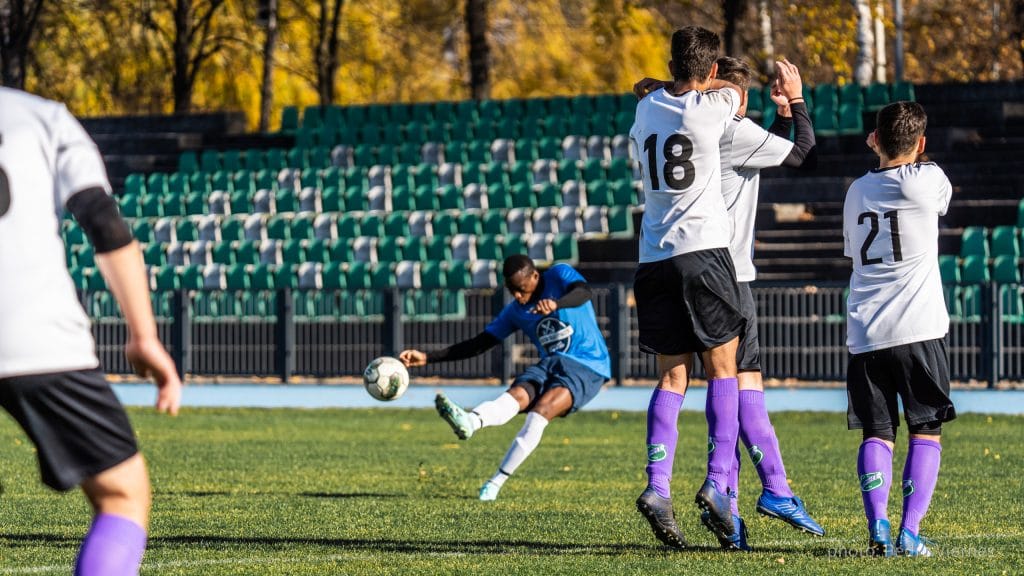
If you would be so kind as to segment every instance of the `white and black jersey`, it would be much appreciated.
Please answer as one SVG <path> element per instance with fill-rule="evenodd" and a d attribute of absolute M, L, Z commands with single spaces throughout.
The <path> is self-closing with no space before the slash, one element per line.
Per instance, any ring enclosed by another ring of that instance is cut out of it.
<path fill-rule="evenodd" d="M 952 192 L 951 184 L 942 169 L 932 163 L 916 163 L 872 171 L 858 179 L 850 186 L 845 199 L 843 222 L 845 254 L 853 260 L 848 307 L 848 348 L 855 354 L 944 337 L 948 331 L 949 319 L 944 301 L 938 263 L 938 217 L 947 212 Z"/>
<path fill-rule="evenodd" d="M 89 321 L 80 304 L 66 266 L 64 245 L 60 233 L 61 218 L 68 199 L 77 192 L 91 188 L 111 190 L 103 163 L 95 144 L 63 105 L 15 90 L 0 88 L 0 378 L 13 376 L 95 368 L 98 364 Z"/>
<path fill-rule="evenodd" d="M 639 248 L 639 263 L 655 262 L 699 250 L 728 247 L 732 234 L 732 227 L 721 192 L 721 169 L 720 138 L 738 109 L 741 97 L 733 90 L 691 91 L 675 96 L 660 88 L 638 102 L 635 120 L 630 135 L 635 157 L 639 159 L 645 195 L 645 206 Z"/>
<path fill-rule="evenodd" d="M 759 189 L 760 171 L 765 168 L 781 166 L 794 146 L 793 142 L 779 137 L 764 129 L 750 119 L 736 116 L 727 126 L 721 138 L 722 192 L 733 227 L 732 236 L 729 247 L 739 282 L 752 282 L 756 276 L 756 270 L 753 263 L 754 231 Z"/>

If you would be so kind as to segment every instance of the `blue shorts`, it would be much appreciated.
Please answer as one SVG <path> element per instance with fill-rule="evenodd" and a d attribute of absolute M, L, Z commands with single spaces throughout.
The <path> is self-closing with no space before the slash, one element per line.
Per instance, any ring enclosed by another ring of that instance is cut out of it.
<path fill-rule="evenodd" d="M 568 389 L 573 399 L 573 404 L 568 413 L 573 413 L 585 405 L 599 393 L 607 379 L 581 363 L 561 354 L 554 354 L 543 359 L 535 365 L 529 367 L 514 380 L 513 386 L 531 383 L 538 386 L 536 398 L 538 398 L 553 388 L 562 387 Z"/>

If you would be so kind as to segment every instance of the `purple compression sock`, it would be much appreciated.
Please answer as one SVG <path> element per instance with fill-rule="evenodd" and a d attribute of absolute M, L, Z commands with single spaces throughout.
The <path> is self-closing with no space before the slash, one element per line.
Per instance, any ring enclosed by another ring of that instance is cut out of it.
<path fill-rule="evenodd" d="M 92 525 L 83 542 L 75 566 L 74 576 L 137 576 L 146 544 L 147 535 L 141 526 L 126 518 L 109 514 L 99 514 L 94 519 Z"/>
<path fill-rule="evenodd" d="M 869 530 L 875 521 L 881 519 L 888 519 L 887 506 L 892 473 L 892 449 L 879 438 L 869 438 L 862 443 L 859 451 L 858 462 L 858 471 L 863 501 L 868 522 Z"/>
<path fill-rule="evenodd" d="M 764 392 L 759 390 L 740 390 L 739 395 L 739 412 L 740 434 L 754 464 L 764 489 L 775 496 L 790 497 L 794 496 L 788 485 L 786 473 L 782 460 L 777 438 L 766 409 Z"/>
<path fill-rule="evenodd" d="M 674 457 L 678 436 L 677 422 L 680 409 L 685 396 L 659 388 L 654 390 L 649 404 L 647 420 L 647 464 L 646 469 L 649 479 L 648 485 L 654 489 L 658 495 L 664 498 L 670 498 L 670 484 L 673 468 Z"/>
<path fill-rule="evenodd" d="M 935 487 L 940 466 L 941 454 L 941 447 L 940 443 L 927 439 L 911 438 L 903 476 L 903 514 L 901 526 L 916 535 L 919 533 L 920 522 L 927 513 L 931 498 Z"/>
<path fill-rule="evenodd" d="M 726 493 L 728 488 L 736 488 L 729 485 L 729 478 L 736 452 L 734 448 L 737 442 L 739 429 L 738 414 L 738 384 L 737 377 L 710 379 L 708 385 L 706 408 L 706 417 L 708 425 L 708 454 L 707 477 L 714 482 L 719 492 Z"/>
<path fill-rule="evenodd" d="M 735 454 L 734 463 L 729 476 L 729 485 L 733 487 L 733 491 L 730 495 L 730 501 L 731 511 L 734 516 L 739 516 L 738 501 L 738 494 L 739 476 L 741 465 L 741 461 L 739 444 L 737 443 L 735 450 Z"/>

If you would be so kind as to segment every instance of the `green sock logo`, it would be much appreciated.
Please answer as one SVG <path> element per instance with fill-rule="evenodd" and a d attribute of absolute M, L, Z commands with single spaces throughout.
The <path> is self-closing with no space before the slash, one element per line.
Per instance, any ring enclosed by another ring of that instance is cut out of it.
<path fill-rule="evenodd" d="M 760 464 L 764 457 L 764 454 L 757 445 L 751 445 L 748 451 L 754 466 Z"/>
<path fill-rule="evenodd" d="M 648 462 L 658 462 L 667 458 L 667 451 L 664 444 L 648 444 Z"/>
<path fill-rule="evenodd" d="M 908 497 L 913 494 L 915 490 L 914 483 L 912 479 L 908 479 L 903 482 L 903 496 L 904 498 Z"/>
<path fill-rule="evenodd" d="M 707 450 L 709 454 L 713 452 L 714 451 L 716 447 L 714 442 L 712 438 L 710 436 L 708 439 L 708 443 Z"/>
<path fill-rule="evenodd" d="M 868 492 L 874 490 L 883 486 L 884 482 L 884 474 L 881 472 L 873 472 L 864 474 L 860 475 L 861 492 Z"/>

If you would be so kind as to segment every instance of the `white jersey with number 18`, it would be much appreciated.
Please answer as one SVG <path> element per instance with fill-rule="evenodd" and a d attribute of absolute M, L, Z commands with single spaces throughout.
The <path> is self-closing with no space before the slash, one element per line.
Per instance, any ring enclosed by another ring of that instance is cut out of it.
<path fill-rule="evenodd" d="M 938 263 L 938 218 L 947 212 L 953 189 L 944 172 L 934 163 L 916 163 L 872 171 L 858 179 L 850 186 L 845 199 L 843 221 L 845 254 L 853 260 L 848 307 L 848 346 L 851 353 L 856 354 L 944 337 L 948 331 L 949 319 L 944 301 Z"/>
<path fill-rule="evenodd" d="M 75 193 L 94 187 L 110 190 L 104 166 L 95 144 L 63 105 L 15 90 L 0 88 L 0 377 L 95 368 L 98 364 L 89 321 L 80 304 L 66 266 L 64 245 L 60 234 L 61 218 L 67 200 Z"/>
<path fill-rule="evenodd" d="M 732 227 L 721 191 L 721 174 L 719 141 L 726 126 L 738 109 L 740 97 L 734 90 L 726 88 L 704 92 L 689 91 L 675 97 L 661 88 L 638 102 L 634 124 L 630 132 L 634 155 L 640 161 L 645 197 L 645 204 L 639 248 L 639 263 L 656 262 L 694 251 L 728 247 L 732 233 Z"/>

